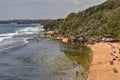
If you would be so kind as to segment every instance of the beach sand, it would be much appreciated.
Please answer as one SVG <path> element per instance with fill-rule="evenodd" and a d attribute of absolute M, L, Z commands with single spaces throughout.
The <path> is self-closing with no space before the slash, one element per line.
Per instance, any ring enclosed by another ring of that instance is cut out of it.
<path fill-rule="evenodd" d="M 120 60 L 119 62 L 120 56 L 119 52 L 120 44 L 120 43 L 106 43 L 100 42 L 102 43 L 97 43 L 93 45 L 89 45 L 93 51 L 93 59 L 89 72 L 88 80 L 120 80 Z M 117 56 L 119 57 L 115 59 L 117 60 L 115 60 L 113 65 L 111 65 L 109 61 L 113 59 L 113 55 L 112 57 L 111 53 L 116 56 Z M 115 74 L 114 69 L 115 67 L 118 72 L 116 73 Z M 116 53 L 113 53 L 113 52 L 115 49 Z M 114 49 L 112 47 L 116 47 Z"/>

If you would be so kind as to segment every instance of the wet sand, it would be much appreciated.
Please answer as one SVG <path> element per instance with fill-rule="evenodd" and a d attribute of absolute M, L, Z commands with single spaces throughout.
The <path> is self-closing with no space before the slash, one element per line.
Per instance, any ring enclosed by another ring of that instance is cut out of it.
<path fill-rule="evenodd" d="M 89 45 L 93 51 L 93 60 L 89 71 L 89 75 L 87 80 L 120 80 L 120 60 L 119 62 L 120 58 L 120 52 L 119 54 L 120 43 L 106 43 L 100 42 L 102 43 L 97 43 L 93 45 Z M 114 58 L 117 60 L 113 60 L 114 56 L 113 58 L 113 54 L 115 56 L 117 56 L 117 58 Z M 110 64 L 110 61 L 113 61 L 113 65 Z"/>

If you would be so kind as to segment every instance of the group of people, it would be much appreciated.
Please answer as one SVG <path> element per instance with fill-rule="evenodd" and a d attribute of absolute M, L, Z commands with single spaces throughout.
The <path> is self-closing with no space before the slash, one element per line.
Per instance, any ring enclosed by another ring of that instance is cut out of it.
<path fill-rule="evenodd" d="M 76 63 L 77 62 L 73 62 L 72 66 L 74 67 L 72 68 L 77 68 L 77 66 L 80 70 L 80 62 Z M 77 79 L 80 75 L 80 74 L 79 70 L 76 70 L 75 73 L 76 80 L 77 80 Z M 63 80 L 61 77 L 60 80 Z"/>
<path fill-rule="evenodd" d="M 118 50 L 119 55 L 120 53 L 120 48 L 116 47 L 113 45 L 109 43 L 108 43 L 111 47 L 111 53 L 110 54 L 112 58 L 110 61 L 110 65 L 114 65 L 115 60 L 116 61 L 120 62 L 120 58 L 118 57 L 117 50 Z M 118 73 L 118 71 L 116 67 L 114 67 L 113 70 L 114 73 Z"/>
<path fill-rule="evenodd" d="M 76 63 L 73 63 L 73 68 L 74 68 L 78 67 L 80 70 L 80 62 Z M 76 80 L 77 80 L 77 79 L 80 75 L 80 73 L 77 69 L 75 73 L 76 76 Z"/>

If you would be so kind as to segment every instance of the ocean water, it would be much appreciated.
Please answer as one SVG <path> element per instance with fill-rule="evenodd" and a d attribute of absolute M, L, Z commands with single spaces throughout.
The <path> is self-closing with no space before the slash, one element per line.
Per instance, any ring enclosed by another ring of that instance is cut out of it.
<path fill-rule="evenodd" d="M 39 24 L 34 25 L 26 24 L 0 24 L 0 80 L 86 80 L 87 76 L 85 68 L 81 65 L 81 67 L 79 67 L 73 68 L 73 63 L 76 63 L 78 59 L 79 60 L 79 56 L 70 55 L 68 54 L 72 52 L 68 52 L 71 50 L 66 51 L 66 53 L 63 51 L 66 49 L 64 44 L 61 42 L 56 41 L 36 36 L 43 36 L 44 32 L 43 26 Z M 84 61 L 88 59 L 90 58 L 82 55 L 80 61 L 81 61 L 86 64 L 87 61 Z M 77 71 L 82 72 L 79 74 L 82 74 L 78 79 L 76 78 L 75 71 Z M 82 61 L 83 59 L 85 60 L 83 61 Z M 72 51 L 74 54 L 73 50 Z M 84 76 L 83 74 L 84 71 Z"/>

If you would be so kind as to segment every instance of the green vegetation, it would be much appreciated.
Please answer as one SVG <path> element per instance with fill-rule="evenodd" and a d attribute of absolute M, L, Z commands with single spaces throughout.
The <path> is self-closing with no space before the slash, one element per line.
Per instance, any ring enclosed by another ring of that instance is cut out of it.
<path fill-rule="evenodd" d="M 58 28 L 57 26 L 61 23 L 63 19 L 56 19 L 58 20 L 53 20 L 45 21 L 44 24 L 44 28 L 47 29 L 52 30 Z"/>
<path fill-rule="evenodd" d="M 65 19 L 60 19 L 48 22 L 46 22 L 44 23 L 45 27 L 45 29 L 53 30 L 57 30 L 56 29 L 60 31 L 60 35 L 69 36 L 69 35 L 72 36 L 81 34 L 85 36 L 86 38 L 87 39 L 88 39 L 93 36 L 102 36 L 106 34 L 108 34 L 113 35 L 111 36 L 117 39 L 120 39 L 120 0 L 109 0 L 103 3 L 103 4 L 92 7 L 89 8 L 83 11 L 76 13 L 72 13 L 68 15 Z"/>

